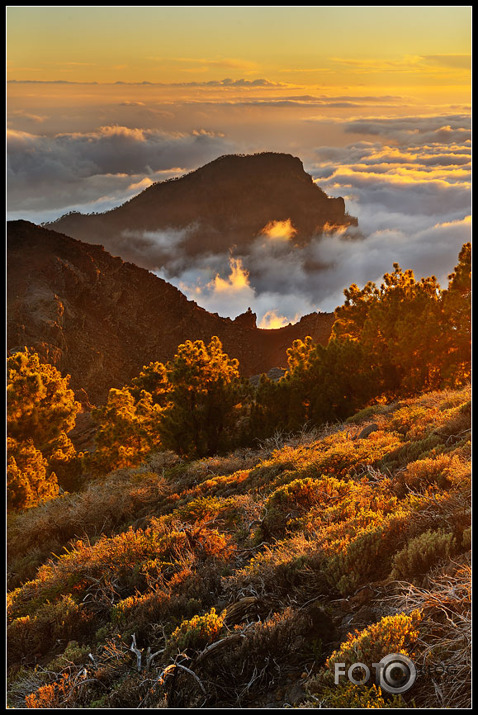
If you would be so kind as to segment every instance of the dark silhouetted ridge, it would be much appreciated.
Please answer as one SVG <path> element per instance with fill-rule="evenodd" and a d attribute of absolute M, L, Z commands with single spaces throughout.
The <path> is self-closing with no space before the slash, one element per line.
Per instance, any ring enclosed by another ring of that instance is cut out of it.
<path fill-rule="evenodd" d="M 261 330 L 256 327 L 254 314 L 248 311 L 234 321 L 208 312 L 186 297 L 176 288 L 146 270 L 112 256 L 100 246 L 88 244 L 25 221 L 8 222 L 8 350 L 13 351 L 27 346 L 38 352 L 43 360 L 53 364 L 72 377 L 71 384 L 83 401 L 101 402 L 106 398 L 109 388 L 123 386 L 152 360 L 166 361 L 173 356 L 178 345 L 188 339 L 209 341 L 214 334 L 219 337 L 230 356 L 239 359 L 242 373 L 250 376 L 286 365 L 286 350 L 294 339 L 310 335 L 319 342 L 327 342 L 334 315 L 317 313 L 304 317 L 299 323 L 276 330 Z"/>

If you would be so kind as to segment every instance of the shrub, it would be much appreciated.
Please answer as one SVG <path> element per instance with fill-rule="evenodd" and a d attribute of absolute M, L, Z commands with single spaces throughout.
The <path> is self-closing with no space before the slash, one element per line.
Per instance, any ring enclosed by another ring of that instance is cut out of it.
<path fill-rule="evenodd" d="M 401 696 L 384 696 L 380 688 L 374 684 L 370 687 L 359 687 L 351 682 L 346 682 L 337 686 L 327 687 L 320 693 L 320 699 L 316 698 L 320 703 L 320 707 L 343 709 L 361 708 L 359 709 L 377 708 L 381 709 L 388 708 L 405 708 L 406 704 Z M 310 707 L 316 707 L 317 703 L 311 702 Z"/>
<path fill-rule="evenodd" d="M 419 636 L 419 625 L 422 619 L 422 614 L 420 610 L 415 610 L 409 615 L 403 613 L 384 617 L 378 622 L 354 634 L 348 634 L 346 639 L 337 650 L 332 653 L 319 674 L 308 681 L 307 688 L 312 694 L 320 695 L 323 686 L 334 686 L 335 663 L 345 663 L 346 668 L 357 662 L 365 663 L 373 673 L 372 664 L 377 663 L 384 657 L 392 653 L 403 654 L 413 658 L 413 648 Z"/>
<path fill-rule="evenodd" d="M 323 495 L 320 486 L 319 480 L 310 478 L 304 479 L 296 479 L 276 489 L 269 497 L 265 503 L 266 515 L 262 523 L 262 530 L 267 534 L 280 534 L 285 528 L 288 517 L 289 518 L 297 517 L 309 510 L 311 506 L 320 500 Z"/>
<path fill-rule="evenodd" d="M 375 580 L 386 577 L 389 572 L 393 554 L 405 538 L 406 527 L 409 519 L 409 514 L 400 509 L 385 517 L 381 513 L 364 512 L 357 517 L 357 525 L 351 534 L 346 532 L 351 527 L 351 522 L 345 522 L 345 527 L 342 531 L 343 535 L 335 541 L 327 542 L 323 545 L 326 553 L 330 554 L 325 566 L 325 574 L 331 585 L 335 586 L 344 595 L 350 594 L 359 586 L 369 581 Z M 366 522 L 361 525 L 360 520 Z"/>
<path fill-rule="evenodd" d="M 26 696 L 25 701 L 26 708 L 55 709 L 67 706 L 71 685 L 69 681 L 69 675 L 65 673 L 58 682 L 44 685 L 34 692 Z"/>
<path fill-rule="evenodd" d="M 13 588 L 28 579 L 33 579 L 37 568 L 54 553 L 59 554 L 69 541 L 81 533 L 92 542 L 101 532 L 107 536 L 125 528 L 132 521 L 170 508 L 176 497 L 164 478 L 148 471 L 130 470 L 119 471 L 110 475 L 103 481 L 93 481 L 82 493 L 65 495 L 28 511 L 9 515 L 8 532 L 8 569 L 9 587 Z"/>
<path fill-rule="evenodd" d="M 440 490 L 447 490 L 455 484 L 458 486 L 465 482 L 467 473 L 469 472 L 469 466 L 461 461 L 458 455 L 440 454 L 435 456 L 417 460 L 409 463 L 399 475 L 397 481 L 402 495 L 407 488 L 416 491 L 424 491 L 431 486 Z"/>
<path fill-rule="evenodd" d="M 56 497 L 59 491 L 56 475 L 48 471 L 48 462 L 34 445 L 31 439 L 20 443 L 9 437 L 7 441 L 8 456 L 7 473 L 7 505 L 9 510 L 28 509 Z"/>
<path fill-rule="evenodd" d="M 224 626 L 225 610 L 218 616 L 214 607 L 209 612 L 202 616 L 196 615 L 192 619 L 183 621 L 179 627 L 173 632 L 167 643 L 166 652 L 170 656 L 178 652 L 189 650 L 200 650 L 212 643 L 216 640 L 223 630 Z"/>
<path fill-rule="evenodd" d="M 40 607 L 34 615 L 28 615 L 15 619 L 7 628 L 8 646 L 8 658 L 10 664 L 24 660 L 29 663 L 36 657 L 48 653 L 57 640 L 67 641 L 73 637 L 77 638 L 87 632 L 92 626 L 92 613 L 88 614 L 84 608 L 76 603 L 70 595 L 64 595 L 58 602 L 53 604 L 47 603 Z"/>
<path fill-rule="evenodd" d="M 446 533 L 442 530 L 435 531 L 428 530 L 408 542 L 406 546 L 394 556 L 393 561 L 392 577 L 398 579 L 404 579 L 409 580 L 418 577 L 423 577 L 430 569 L 434 565 L 443 560 L 448 559 L 455 549 L 456 545 L 455 540 L 452 533 Z"/>

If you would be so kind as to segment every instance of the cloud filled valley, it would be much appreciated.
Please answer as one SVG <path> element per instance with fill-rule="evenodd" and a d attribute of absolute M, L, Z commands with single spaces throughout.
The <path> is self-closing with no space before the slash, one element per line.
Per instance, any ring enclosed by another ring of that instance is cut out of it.
<path fill-rule="evenodd" d="M 355 117 L 348 111 L 329 115 L 319 102 L 301 101 L 308 106 L 308 114 L 289 106 L 271 107 L 270 140 L 267 144 L 259 131 L 245 139 L 245 129 L 239 130 L 237 101 L 206 114 L 206 103 L 191 105 L 189 129 L 183 113 L 176 132 L 166 104 L 148 109 L 147 102 L 131 101 L 123 106 L 125 125 L 106 123 L 97 129 L 41 133 L 42 120 L 32 120 L 29 132 L 25 123 L 12 121 L 8 139 L 8 178 L 9 218 L 25 218 L 38 223 L 52 220 L 69 211 L 102 212 L 122 204 L 155 182 L 185 174 L 224 154 L 270 150 L 290 153 L 302 159 L 305 169 L 330 197 L 343 196 L 349 214 L 358 218 L 359 226 L 338 234 L 332 230 L 313 237 L 306 245 L 295 243 L 293 225 L 288 235 L 257 234 L 247 247 L 235 245 L 227 234 L 219 238 L 219 249 L 193 255 L 183 247 L 188 230 L 126 231 L 118 238 L 137 259 L 139 266 L 145 257 L 156 273 L 171 282 L 204 308 L 232 318 L 251 307 L 263 327 L 277 327 L 315 310 L 330 311 L 342 302 L 343 289 L 353 282 L 361 285 L 370 280 L 377 281 L 398 262 L 420 276 L 434 273 L 444 285 L 460 248 L 470 238 L 470 119 L 467 113 L 408 116 L 373 116 L 372 97 L 365 97 Z M 148 111 L 154 112 L 157 121 L 163 112 L 162 129 L 132 125 Z M 281 112 L 289 112 L 287 127 L 280 122 Z M 243 121 L 249 129 L 247 112 Z"/>

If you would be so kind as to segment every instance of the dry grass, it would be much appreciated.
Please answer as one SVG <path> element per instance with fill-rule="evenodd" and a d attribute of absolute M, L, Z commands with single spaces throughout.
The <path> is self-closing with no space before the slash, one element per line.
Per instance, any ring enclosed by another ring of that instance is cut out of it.
<path fill-rule="evenodd" d="M 12 518 L 9 528 L 10 592 L 10 704 L 14 707 L 72 708 L 243 707 L 291 703 L 306 707 L 404 707 L 412 700 L 392 701 L 374 688 L 319 691 L 301 695 L 305 680 L 323 683 L 325 661 L 352 642 L 373 646 L 378 633 L 386 645 L 412 612 L 421 614 L 413 628 L 413 653 L 420 668 L 444 663 L 457 668 L 452 678 L 423 677 L 411 695 L 421 707 L 469 707 L 470 620 L 467 554 L 470 534 L 470 434 L 469 389 L 428 394 L 389 405 L 373 405 L 346 422 L 294 435 L 277 434 L 254 449 L 238 450 L 231 455 L 186 462 L 171 453 L 154 453 L 140 466 L 118 471 L 86 486 L 83 492 L 65 496 Z M 405 582 L 392 580 L 396 553 L 407 550 Z M 440 558 L 418 559 L 421 542 L 443 543 Z M 361 438 L 364 427 L 374 424 L 378 428 Z"/>
<path fill-rule="evenodd" d="M 417 645 L 417 654 L 416 663 L 419 669 L 419 679 L 416 686 L 416 702 L 422 706 L 444 708 L 469 708 L 471 704 L 471 652 L 472 634 L 471 611 L 471 568 L 468 554 L 458 561 L 451 562 L 435 576 L 430 578 L 427 589 L 408 583 L 400 584 L 400 595 L 394 599 L 394 608 L 407 613 L 419 608 L 423 615 L 423 621 Z"/>

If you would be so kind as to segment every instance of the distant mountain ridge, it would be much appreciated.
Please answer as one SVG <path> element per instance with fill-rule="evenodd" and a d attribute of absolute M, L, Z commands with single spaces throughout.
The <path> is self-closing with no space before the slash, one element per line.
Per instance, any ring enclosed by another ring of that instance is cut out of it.
<path fill-rule="evenodd" d="M 230 356 L 239 359 L 242 375 L 249 376 L 287 365 L 286 350 L 295 339 L 309 335 L 318 342 L 327 343 L 334 318 L 333 314 L 313 313 L 302 318 L 298 323 L 274 330 L 263 330 L 256 327 L 255 316 L 250 310 L 233 320 L 208 312 L 186 297 L 175 287 L 144 269 L 112 256 L 99 245 L 91 245 L 25 221 L 10 221 L 7 226 L 8 251 L 7 256 L 8 280 L 7 347 L 11 352 L 28 346 L 38 352 L 42 360 L 54 364 L 64 374 L 71 374 L 71 385 L 82 401 L 103 402 L 111 387 L 121 387 L 140 371 L 142 366 L 154 360 L 165 361 L 173 356 L 178 345 L 188 339 L 209 341 L 216 334 Z"/>
<path fill-rule="evenodd" d="M 249 246 L 269 222 L 290 220 L 296 231 L 293 241 L 302 245 L 329 226 L 344 227 L 357 226 L 357 219 L 348 215 L 343 198 L 329 198 L 305 171 L 300 159 L 289 154 L 266 152 L 252 155 L 225 155 L 190 173 L 176 179 L 155 183 L 121 206 L 101 214 L 86 215 L 74 212 L 63 216 L 46 227 L 90 243 L 99 243 L 114 254 L 152 271 L 164 265 L 172 257 L 167 245 L 163 253 L 155 246 L 154 259 L 146 248 L 155 240 L 147 232 L 174 230 L 185 232 L 181 240 L 181 249 L 188 255 L 226 252 L 233 246 L 239 249 Z"/>

